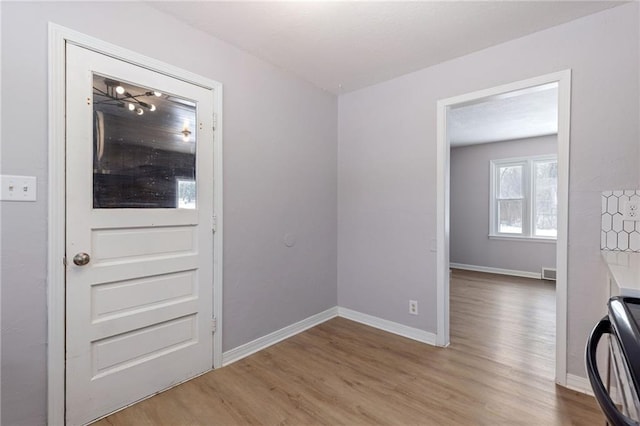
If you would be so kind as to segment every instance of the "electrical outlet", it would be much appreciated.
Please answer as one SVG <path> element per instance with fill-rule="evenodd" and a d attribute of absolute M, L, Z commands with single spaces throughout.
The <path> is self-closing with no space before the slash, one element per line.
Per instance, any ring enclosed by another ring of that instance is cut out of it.
<path fill-rule="evenodd" d="M 621 199 L 621 204 L 623 216 L 623 220 L 634 221 L 640 221 L 640 200 L 636 197 L 632 197 L 632 199 Z"/>
<path fill-rule="evenodd" d="M 409 313 L 414 315 L 418 315 L 418 302 L 415 300 L 410 300 L 409 303 Z"/>
<path fill-rule="evenodd" d="M 36 201 L 36 177 L 26 176 L 2 175 L 0 178 L 0 184 L 1 188 L 0 195 L 0 199 L 4 201 Z"/>

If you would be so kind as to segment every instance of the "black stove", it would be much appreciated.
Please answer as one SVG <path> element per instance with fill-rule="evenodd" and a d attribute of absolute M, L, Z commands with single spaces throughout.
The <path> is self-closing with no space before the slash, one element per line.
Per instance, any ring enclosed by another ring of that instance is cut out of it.
<path fill-rule="evenodd" d="M 594 328 L 588 340 L 586 351 L 586 361 L 587 371 L 595 396 L 610 424 L 615 426 L 634 425 L 640 425 L 640 403 L 638 398 L 640 387 L 640 298 L 618 296 L 610 299 L 608 303 L 608 316 L 604 317 Z M 598 344 L 603 335 L 608 335 L 609 346 L 608 363 L 606 374 L 606 386 L 603 382 L 597 365 L 596 354 Z M 615 383 L 619 400 L 614 404 L 610 395 L 610 381 L 611 375 Z"/>

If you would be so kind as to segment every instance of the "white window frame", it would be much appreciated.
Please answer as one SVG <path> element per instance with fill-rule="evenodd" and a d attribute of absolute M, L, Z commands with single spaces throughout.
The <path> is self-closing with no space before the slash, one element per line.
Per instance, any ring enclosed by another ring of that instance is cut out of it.
<path fill-rule="evenodd" d="M 490 186 L 489 239 L 498 239 L 547 242 L 555 243 L 558 237 L 538 236 L 534 235 L 534 218 L 536 217 L 534 196 L 536 192 L 534 174 L 534 168 L 536 163 L 540 162 L 557 161 L 557 155 L 543 155 L 539 156 L 533 156 L 503 159 L 490 160 Z M 498 203 L 498 197 L 497 199 L 499 181 L 496 174 L 500 167 L 517 166 L 519 165 L 523 167 L 523 207 L 522 230 L 521 234 L 499 232 Z"/>

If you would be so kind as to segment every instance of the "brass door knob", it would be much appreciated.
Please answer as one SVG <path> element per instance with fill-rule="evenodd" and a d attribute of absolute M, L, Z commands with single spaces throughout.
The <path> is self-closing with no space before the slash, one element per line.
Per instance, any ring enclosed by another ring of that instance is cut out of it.
<path fill-rule="evenodd" d="M 73 258 L 74 265 L 83 266 L 90 262 L 90 258 L 89 254 L 85 253 L 78 253 Z"/>

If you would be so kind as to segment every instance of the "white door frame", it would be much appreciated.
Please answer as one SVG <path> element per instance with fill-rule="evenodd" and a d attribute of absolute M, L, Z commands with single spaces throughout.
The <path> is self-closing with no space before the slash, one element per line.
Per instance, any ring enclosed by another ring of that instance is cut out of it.
<path fill-rule="evenodd" d="M 214 172 L 214 211 L 215 221 L 213 271 L 213 314 L 217 321 L 213 342 L 213 354 L 212 367 L 217 368 L 222 366 L 222 339 L 223 239 L 222 124 L 222 84 L 196 74 L 55 24 L 49 22 L 49 92 L 48 197 L 48 267 L 47 278 L 48 300 L 48 331 L 47 396 L 49 425 L 63 425 L 65 420 L 65 267 L 63 262 L 65 254 L 65 93 L 65 52 L 67 42 L 127 62 L 212 90 L 214 97 Z"/>
<path fill-rule="evenodd" d="M 437 101 L 437 273 L 437 322 L 436 345 L 447 346 L 449 342 L 449 237 L 450 146 L 446 131 L 447 127 L 447 111 L 450 106 L 476 103 L 482 99 L 545 84 L 558 82 L 558 232 L 556 248 L 556 267 L 557 271 L 556 292 L 556 333 L 555 382 L 566 387 L 567 381 L 566 357 L 567 351 L 567 277 L 569 166 L 570 122 L 571 69 L 561 71 L 441 100 Z"/>

